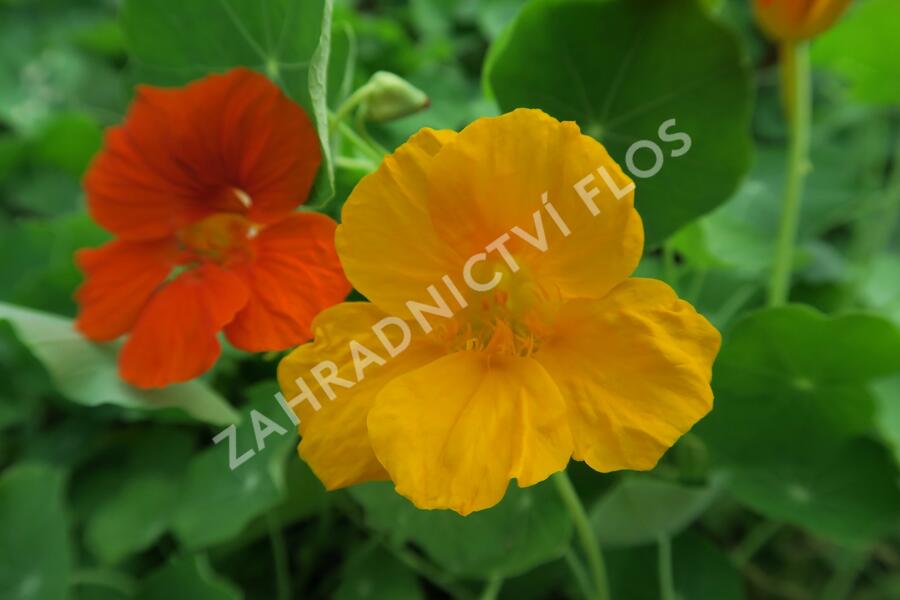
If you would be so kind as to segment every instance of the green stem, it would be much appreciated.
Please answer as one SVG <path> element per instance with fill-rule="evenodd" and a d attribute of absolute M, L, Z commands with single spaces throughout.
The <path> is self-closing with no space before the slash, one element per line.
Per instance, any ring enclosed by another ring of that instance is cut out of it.
<path fill-rule="evenodd" d="M 358 107 L 368 96 L 372 87 L 370 83 L 366 83 L 351 94 L 341 105 L 334 114 L 332 121 L 331 119 L 330 129 L 333 131 L 339 124 L 344 122 L 351 111 Z"/>
<path fill-rule="evenodd" d="M 580 560 L 570 546 L 564 554 L 564 559 L 576 580 L 583 597 L 588 598 L 592 595 L 591 583 L 584 567 Z"/>
<path fill-rule="evenodd" d="M 497 599 L 504 580 L 503 577 L 497 576 L 491 576 L 480 595 L 480 600 L 495 600 Z"/>
<path fill-rule="evenodd" d="M 593 581 L 596 600 L 610 600 L 606 570 L 603 557 L 598 543 L 592 529 L 585 509 L 566 471 L 565 470 L 555 473 L 552 478 L 569 513 L 586 556 Z"/>
<path fill-rule="evenodd" d="M 354 158 L 352 157 L 336 156 L 334 159 L 335 167 L 349 170 L 360 171 L 365 173 L 369 173 L 377 169 L 378 165 L 367 159 Z"/>
<path fill-rule="evenodd" d="M 660 535 L 658 539 L 658 573 L 660 596 L 661 600 L 677 600 L 674 581 L 671 541 L 667 535 Z"/>
<path fill-rule="evenodd" d="M 274 562 L 276 577 L 276 582 L 277 596 L 278 600 L 288 600 L 292 597 L 290 571 L 287 549 L 281 529 L 275 518 L 270 513 L 266 518 Z"/>
<path fill-rule="evenodd" d="M 342 136 L 369 158 L 377 164 L 380 164 L 384 156 L 384 154 L 367 142 L 347 124 L 341 121 L 337 121 L 337 127 Z"/>
<path fill-rule="evenodd" d="M 859 578 L 861 572 L 868 562 L 868 556 L 865 554 L 852 555 L 846 556 L 829 581 L 822 592 L 821 597 L 822 600 L 845 600 L 851 597 L 856 580 Z"/>
<path fill-rule="evenodd" d="M 812 107 L 811 100 L 811 74 L 807 42 L 785 43 L 781 48 L 782 83 L 786 91 L 784 95 L 789 126 L 789 145 L 783 203 L 773 268 L 770 281 L 768 299 L 768 306 L 780 306 L 788 301 L 790 284 L 805 177 L 809 170 L 809 150 Z"/>
<path fill-rule="evenodd" d="M 732 553 L 732 560 L 738 567 L 742 567 L 748 563 L 780 530 L 782 525 L 774 521 L 763 521 L 751 530 Z"/>

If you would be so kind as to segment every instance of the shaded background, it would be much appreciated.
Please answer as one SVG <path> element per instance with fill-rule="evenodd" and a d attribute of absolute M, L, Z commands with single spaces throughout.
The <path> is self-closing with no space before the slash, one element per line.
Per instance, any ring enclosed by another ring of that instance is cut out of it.
<path fill-rule="evenodd" d="M 328 90 L 309 90 L 306 64 L 320 38 L 324 2 L 312 0 L 230 0 L 0 0 L 0 444 L 0 599 L 279 598 L 578 598 L 583 573 L 569 518 L 551 485 L 511 490 L 499 506 L 464 519 L 451 513 L 418 511 L 384 484 L 368 484 L 328 495 L 295 453 L 295 436 L 270 436 L 268 447 L 234 473 L 227 469 L 227 449 L 210 441 L 220 429 L 256 408 L 287 427 L 273 396 L 276 355 L 249 355 L 227 348 L 213 370 L 197 381 L 147 395 L 117 381 L 114 348 L 90 345 L 71 331 L 74 290 L 81 281 L 71 254 L 109 239 L 86 215 L 79 180 L 101 142 L 103 128 L 122 120 L 135 82 L 178 83 L 241 63 L 267 71 L 303 106 L 335 109 L 377 69 L 396 72 L 430 95 L 429 110 L 390 123 L 368 125 L 369 134 L 390 150 L 422 126 L 458 129 L 474 119 L 521 106 L 538 106 L 600 138 L 620 163 L 633 141 L 657 138 L 657 126 L 673 116 L 694 141 L 683 158 L 668 158 L 658 177 L 637 184 L 638 205 L 649 233 L 641 274 L 665 278 L 727 335 L 715 375 L 716 409 L 649 473 L 598 474 L 575 462 L 569 467 L 605 551 L 615 600 L 658 598 L 658 566 L 671 548 L 675 586 L 682 600 L 900 598 L 900 250 L 896 227 L 900 190 L 897 105 L 900 100 L 900 2 L 857 1 L 840 24 L 813 43 L 815 107 L 812 166 L 805 197 L 791 308 L 761 310 L 779 215 L 786 133 L 779 100 L 776 50 L 758 34 L 746 1 L 521 2 L 514 0 L 337 1 L 333 15 Z M 333 150 L 334 180 L 321 173 L 312 203 L 337 219 L 342 201 L 365 171 L 352 145 L 338 135 Z M 256 446 L 248 423 L 239 426 L 241 451 Z"/>

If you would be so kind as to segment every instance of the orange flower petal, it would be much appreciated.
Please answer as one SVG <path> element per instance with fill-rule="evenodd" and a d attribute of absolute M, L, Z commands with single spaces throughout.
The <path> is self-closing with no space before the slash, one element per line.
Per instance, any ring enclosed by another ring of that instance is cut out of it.
<path fill-rule="evenodd" d="M 712 408 L 713 396 L 710 386 L 712 364 L 720 346 L 720 334 L 688 303 L 678 299 L 673 290 L 664 283 L 649 279 L 628 279 L 601 300 L 577 299 L 564 305 L 553 333 L 544 340 L 534 358 L 545 367 L 559 387 L 569 407 L 569 416 L 575 444 L 574 457 L 601 472 L 623 469 L 652 469 L 664 452 Z"/>
<path fill-rule="evenodd" d="M 439 357 L 443 350 L 423 336 L 412 334 L 409 348 L 392 358 L 371 328 L 387 315 L 370 302 L 347 302 L 328 309 L 317 316 L 314 323 L 315 341 L 295 349 L 278 366 L 278 379 L 286 399 L 290 402 L 301 392 L 296 379 L 302 378 L 321 407 L 317 412 L 308 400 L 298 401 L 294 409 L 300 420 L 301 441 L 299 452 L 327 488 L 334 489 L 366 481 L 388 479 L 387 474 L 375 456 L 368 439 L 366 418 L 377 394 L 392 379 L 416 369 Z M 332 361 L 341 379 L 356 382 L 351 388 L 332 386 L 333 400 L 310 372 L 323 361 Z M 363 367 L 361 381 L 356 370 L 362 358 L 355 364 L 350 342 L 357 342 L 386 362 L 382 365 L 376 362 Z M 402 335 L 397 326 L 392 325 L 384 329 L 384 334 L 394 346 L 402 344 Z M 415 323 L 407 324 L 414 331 Z"/>
<path fill-rule="evenodd" d="M 263 229 L 253 241 L 256 259 L 234 269 L 245 282 L 250 292 L 249 301 L 225 330 L 229 340 L 235 347 L 252 352 L 285 349 L 308 340 L 311 336 L 310 326 L 314 317 L 322 310 L 340 302 L 347 296 L 351 288 L 344 275 L 334 247 L 335 222 L 325 215 L 314 213 L 298 213 Z"/>
<path fill-rule="evenodd" d="M 363 178 L 352 192 L 342 209 L 342 222 L 337 231 L 336 242 L 341 259 L 348 276 L 359 291 L 383 310 L 393 314 L 405 314 L 405 302 L 412 300 L 426 300 L 425 289 L 430 285 L 440 283 L 442 275 L 455 274 L 466 257 L 456 256 L 453 248 L 446 247 L 436 235 L 427 208 L 427 173 L 434 155 L 455 137 L 455 132 L 423 129 L 385 158 L 377 170 Z"/>
<path fill-rule="evenodd" d="M 85 274 L 85 280 L 74 296 L 81 307 L 75 325 L 87 337 L 96 341 L 108 341 L 120 336 L 131 328 L 148 299 L 157 287 L 164 282 L 176 262 L 178 254 L 177 241 L 173 238 L 143 242 L 125 242 L 117 240 L 95 249 L 84 249 L 77 252 L 75 259 L 79 267 Z"/>
<path fill-rule="evenodd" d="M 574 122 L 561 122 L 539 110 L 519 109 L 498 117 L 479 119 L 466 127 L 434 156 L 428 172 L 428 208 L 435 230 L 447 247 L 456 249 L 465 259 L 480 251 L 515 226 L 536 237 L 536 212 L 545 231 L 545 253 L 512 234 L 506 246 L 523 272 L 545 290 L 566 297 L 600 297 L 627 278 L 637 266 L 643 250 L 643 226 L 634 204 L 633 184 L 600 143 L 582 133 Z M 552 222 L 542 204 L 544 194 L 571 231 L 568 237 Z M 575 188 L 580 180 L 599 214 L 595 217 Z M 601 167 L 615 185 L 608 184 L 600 172 Z M 493 261 L 500 263 L 495 250 Z"/>
<path fill-rule="evenodd" d="M 284 96 L 280 89 L 259 73 L 240 68 L 221 75 L 210 76 L 176 90 L 141 86 L 124 124 L 108 131 L 104 148 L 96 158 L 85 179 L 89 210 L 99 224 L 126 239 L 145 239 L 167 235 L 214 212 L 238 212 L 259 223 L 274 222 L 305 201 L 321 159 L 316 131 L 301 107 Z"/>
<path fill-rule="evenodd" d="M 393 480 L 397 491 L 422 509 L 451 509 L 464 515 L 493 506 L 503 498 L 511 478 L 517 478 L 520 487 L 530 486 L 565 468 L 572 451 L 572 440 L 565 403 L 555 383 L 541 365 L 531 358 L 491 356 L 482 352 L 460 352 L 444 356 L 410 373 L 401 375 L 386 385 L 378 394 L 368 417 L 369 436 L 376 455 Z"/>
<path fill-rule="evenodd" d="M 183 273 L 154 294 L 143 310 L 121 352 L 119 365 L 121 378 L 136 386 L 144 388 L 155 388 L 192 379 L 202 374 L 214 364 L 221 350 L 216 335 L 247 302 L 248 294 L 246 287 L 239 277 L 214 265 L 205 265 Z"/>

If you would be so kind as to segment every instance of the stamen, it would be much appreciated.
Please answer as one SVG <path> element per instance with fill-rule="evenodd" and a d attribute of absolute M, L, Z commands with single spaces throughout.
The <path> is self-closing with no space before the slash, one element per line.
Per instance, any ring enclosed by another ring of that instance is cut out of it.
<path fill-rule="evenodd" d="M 249 208 L 252 203 L 252 199 L 247 192 L 241 189 L 237 188 L 232 188 L 232 191 L 239 201 L 245 208 Z"/>

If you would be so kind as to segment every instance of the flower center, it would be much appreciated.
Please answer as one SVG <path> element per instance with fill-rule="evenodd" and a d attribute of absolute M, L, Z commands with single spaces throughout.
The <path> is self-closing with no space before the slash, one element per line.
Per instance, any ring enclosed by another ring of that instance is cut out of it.
<path fill-rule="evenodd" d="M 257 232 L 256 226 L 249 220 L 240 215 L 232 213 L 217 213 L 205 218 L 186 227 L 180 234 L 180 239 L 186 251 L 195 259 L 212 261 L 222 263 L 238 258 L 246 257 L 250 252 L 249 241 Z"/>
<path fill-rule="evenodd" d="M 500 272 L 503 278 L 493 290 L 476 295 L 470 299 L 468 307 L 460 312 L 443 330 L 443 337 L 451 351 L 485 351 L 495 355 L 527 357 L 537 351 L 542 337 L 547 333 L 558 303 L 545 291 L 527 271 L 526 266 L 520 262 L 520 270 L 513 274 L 504 263 L 491 265 L 492 272 Z"/>

